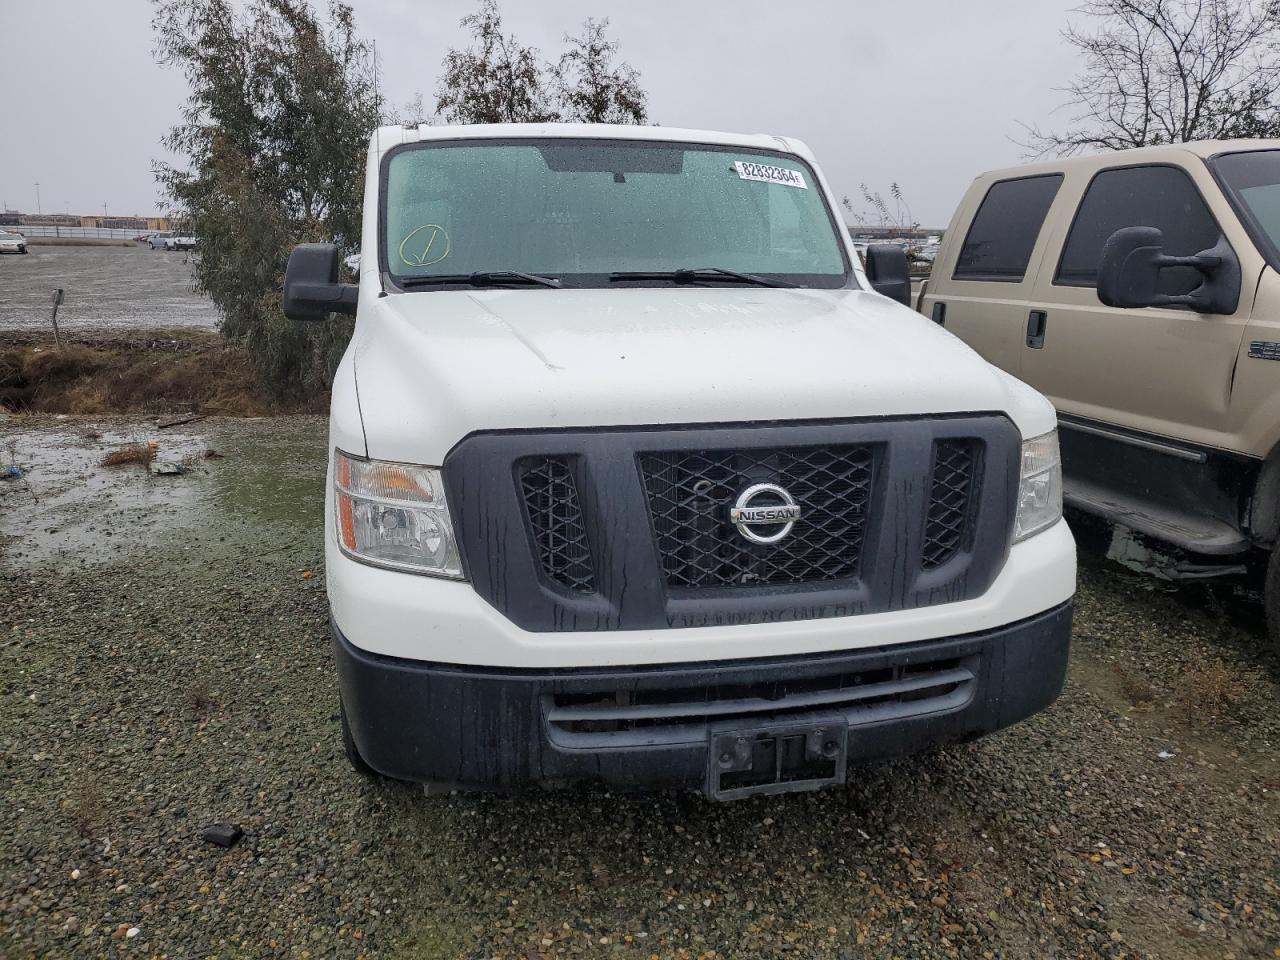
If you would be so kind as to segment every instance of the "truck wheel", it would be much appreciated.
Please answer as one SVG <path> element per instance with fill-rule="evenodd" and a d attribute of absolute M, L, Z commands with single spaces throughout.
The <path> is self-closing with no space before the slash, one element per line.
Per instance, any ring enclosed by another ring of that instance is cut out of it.
<path fill-rule="evenodd" d="M 1273 646 L 1276 652 L 1280 655 L 1280 542 L 1273 550 L 1268 567 L 1265 586 L 1265 611 L 1268 629 Z"/>
<path fill-rule="evenodd" d="M 377 777 L 377 773 L 368 765 L 360 754 L 351 734 L 345 707 L 340 698 L 340 707 L 342 738 L 345 755 L 353 769 L 362 776 L 372 778 Z"/>

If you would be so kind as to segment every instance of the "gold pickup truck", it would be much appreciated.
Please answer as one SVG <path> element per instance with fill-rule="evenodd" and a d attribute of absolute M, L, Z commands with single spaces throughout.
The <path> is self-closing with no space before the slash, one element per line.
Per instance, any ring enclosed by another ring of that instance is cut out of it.
<path fill-rule="evenodd" d="M 1172 571 L 1195 576 L 1239 570 L 1242 564 L 1267 562 L 1265 601 L 1271 638 L 1280 646 L 1280 272 L 1280 139 L 1185 143 L 1066 159 L 986 173 L 974 180 L 953 218 L 915 306 L 997 365 L 1049 396 L 1058 410 L 1067 504 L 1176 549 L 1183 559 Z"/>

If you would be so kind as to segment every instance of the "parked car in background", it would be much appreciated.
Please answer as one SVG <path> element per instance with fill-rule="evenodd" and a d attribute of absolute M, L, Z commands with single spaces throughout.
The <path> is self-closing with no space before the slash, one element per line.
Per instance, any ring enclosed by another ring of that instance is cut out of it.
<path fill-rule="evenodd" d="M 198 243 L 196 237 L 186 234 L 175 234 L 165 239 L 165 249 L 172 251 L 187 251 L 196 249 Z"/>
<path fill-rule="evenodd" d="M 1190 555 L 1170 557 L 1162 572 L 1173 577 L 1237 573 L 1250 560 L 1268 561 L 1264 599 L 1272 638 L 1280 643 L 1280 140 L 1190 143 L 1101 154 L 986 173 L 975 180 L 953 218 L 917 307 L 994 363 L 1045 393 L 1058 407 L 1067 503 Z"/>
<path fill-rule="evenodd" d="M 152 250 L 163 249 L 168 249 L 167 241 L 175 235 L 170 232 L 157 232 L 146 237 L 145 241 Z"/>
<path fill-rule="evenodd" d="M 1046 708 L 1065 678 L 1075 583 L 1074 540 L 1061 518 L 1060 475 L 1052 405 L 912 312 L 905 251 L 871 244 L 864 269 L 835 213 L 840 207 L 806 146 L 784 138 L 626 125 L 385 126 L 369 140 L 360 283 L 342 284 L 335 244 L 299 245 L 288 262 L 282 309 L 299 322 L 355 313 L 355 334 L 333 379 L 326 510 L 326 575 L 346 753 L 354 768 L 450 790 L 594 779 L 626 787 L 690 786 L 715 799 L 817 789 L 855 777 L 851 764 L 977 737 Z"/>
<path fill-rule="evenodd" d="M 0 231 L 0 253 L 7 253 L 28 254 L 27 238 L 21 234 L 7 231 Z"/>

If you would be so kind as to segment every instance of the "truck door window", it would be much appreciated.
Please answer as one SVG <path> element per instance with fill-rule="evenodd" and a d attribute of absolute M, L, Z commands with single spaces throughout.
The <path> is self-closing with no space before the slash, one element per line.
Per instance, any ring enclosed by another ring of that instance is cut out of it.
<path fill-rule="evenodd" d="M 1063 180 L 1061 173 L 1000 181 L 989 188 L 968 231 L 953 274 L 954 279 L 1021 283 L 1048 210 Z"/>
<path fill-rule="evenodd" d="M 1094 177 L 1084 195 L 1065 243 L 1054 282 L 1058 285 L 1096 287 L 1098 265 L 1103 244 L 1118 229 L 1135 226 L 1157 227 L 1164 233 L 1165 253 L 1174 256 L 1190 255 L 1214 247 L 1223 235 L 1196 187 L 1185 171 L 1173 166 L 1144 166 L 1104 170 Z M 1161 292 L 1175 295 L 1189 292 L 1202 280 L 1200 274 L 1192 268 L 1177 268 L 1161 271 Z"/>

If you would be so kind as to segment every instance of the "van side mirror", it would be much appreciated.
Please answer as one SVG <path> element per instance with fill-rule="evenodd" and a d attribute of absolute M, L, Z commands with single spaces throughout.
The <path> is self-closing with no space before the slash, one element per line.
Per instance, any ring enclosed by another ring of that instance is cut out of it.
<path fill-rule="evenodd" d="M 1205 314 L 1233 314 L 1237 308 L 1241 284 L 1240 264 L 1224 236 L 1215 247 L 1190 256 L 1170 256 L 1165 254 L 1162 230 L 1151 227 L 1127 227 L 1116 231 L 1105 242 L 1100 258 L 1097 279 L 1097 296 L 1107 306 L 1126 308 L 1157 306 L 1183 306 Z M 1173 268 L 1191 268 L 1203 275 L 1200 284 L 1186 294 L 1173 295 L 1160 292 L 1161 272 Z"/>
<path fill-rule="evenodd" d="M 911 283 L 906 252 L 903 248 L 892 244 L 873 244 L 868 246 L 865 258 L 865 269 L 872 286 L 876 291 L 909 307 L 911 306 Z"/>
<path fill-rule="evenodd" d="M 338 283 L 339 259 L 337 247 L 332 244 L 314 243 L 297 245 L 291 252 L 286 269 L 283 298 L 283 313 L 290 319 L 300 321 L 324 321 L 330 313 L 355 314 L 358 296 L 357 285 Z"/>

